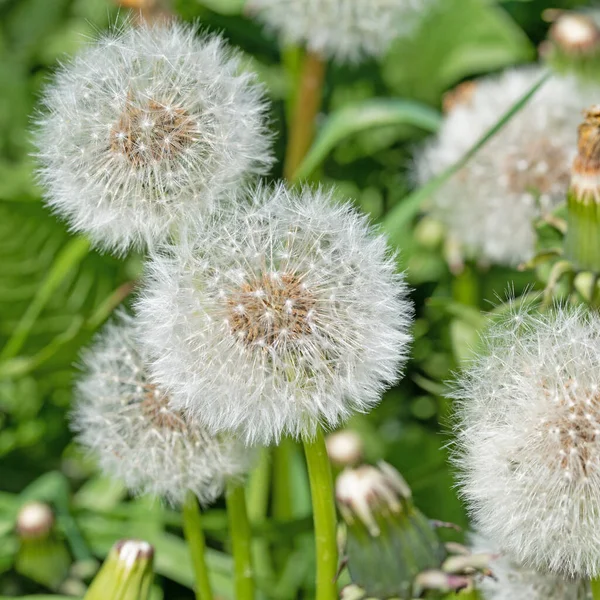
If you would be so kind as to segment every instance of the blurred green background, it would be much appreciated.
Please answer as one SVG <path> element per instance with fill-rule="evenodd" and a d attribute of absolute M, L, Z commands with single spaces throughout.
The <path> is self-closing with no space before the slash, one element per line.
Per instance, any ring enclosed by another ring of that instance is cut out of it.
<path fill-rule="evenodd" d="M 120 302 L 128 302 L 141 272 L 141 256 L 131 256 L 123 260 L 92 252 L 44 208 L 34 177 L 29 133 L 41 87 L 61 59 L 75 52 L 81 44 L 127 15 L 110 0 L 0 0 L 0 596 L 17 596 L 48 591 L 44 582 L 25 577 L 14 564 L 19 544 L 14 533 L 15 513 L 25 498 L 41 498 L 51 502 L 58 515 L 59 528 L 74 562 L 62 592 L 78 594 L 95 563 L 90 558 L 101 559 L 114 540 L 127 535 L 147 538 L 157 546 L 157 598 L 191 598 L 191 571 L 186 549 L 180 537 L 180 516 L 149 499 L 130 501 L 118 484 L 105 481 L 73 446 L 68 427 L 68 412 L 79 352 Z M 459 293 L 442 257 L 439 238 L 421 222 L 396 235 L 417 308 L 414 349 L 405 379 L 370 416 L 356 418 L 350 425 L 363 433 L 369 459 L 385 459 L 397 467 L 412 486 L 418 506 L 429 516 L 466 525 L 464 511 L 456 496 L 445 450 L 449 408 L 442 395 L 453 370 L 466 357 L 483 319 L 477 309 L 454 302 Z M 529 0 L 443 0 L 441 7 L 428 16 L 414 39 L 400 41 L 380 64 L 368 63 L 355 68 L 332 66 L 327 75 L 324 115 L 372 97 L 406 98 L 426 104 L 438 122 L 444 93 L 465 79 L 535 60 L 548 26 L 540 16 L 545 9 L 581 6 L 584 2 Z M 354 135 L 335 147 L 319 167 L 315 177 L 332 184 L 378 221 L 413 188 L 412 155 L 430 132 L 407 126 L 387 126 Z M 196 21 L 209 30 L 219 31 L 247 54 L 248 64 L 267 85 L 273 102 L 272 123 L 280 160 L 285 146 L 285 117 L 293 69 L 282 57 L 276 40 L 242 15 L 240 0 L 174 0 L 171 9 L 187 21 Z M 262 547 L 271 550 L 282 578 L 261 583 L 266 598 L 312 597 L 312 551 L 309 495 L 301 456 L 290 443 L 295 466 L 292 475 L 293 512 L 282 527 L 272 519 L 255 523 Z M 226 519 L 219 505 L 205 516 L 211 549 L 210 562 L 220 595 L 231 598 L 230 560 L 226 553 Z M 520 290 L 530 279 L 514 271 L 493 269 L 481 275 L 478 308 L 489 309 L 496 292 L 503 293 L 511 282 Z M 264 493 L 259 482 L 251 482 L 250 496 Z M 282 175 L 279 162 L 271 176 Z M 269 513 L 278 517 L 276 505 Z"/>

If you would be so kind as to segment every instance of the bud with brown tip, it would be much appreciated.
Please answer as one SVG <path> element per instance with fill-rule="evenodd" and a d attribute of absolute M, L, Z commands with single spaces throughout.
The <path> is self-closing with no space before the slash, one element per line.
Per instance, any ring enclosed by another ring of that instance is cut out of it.
<path fill-rule="evenodd" d="M 148 600 L 153 577 L 153 567 L 154 549 L 148 542 L 137 540 L 121 540 L 114 545 L 102 567 L 90 586 L 83 600 L 105 600 L 109 598 L 118 598 L 122 600 Z"/>
<path fill-rule="evenodd" d="M 573 163 L 571 185 L 568 195 L 568 229 L 565 241 L 565 254 L 578 270 L 600 273 L 600 104 L 587 109 L 585 119 L 579 128 L 578 154 Z"/>

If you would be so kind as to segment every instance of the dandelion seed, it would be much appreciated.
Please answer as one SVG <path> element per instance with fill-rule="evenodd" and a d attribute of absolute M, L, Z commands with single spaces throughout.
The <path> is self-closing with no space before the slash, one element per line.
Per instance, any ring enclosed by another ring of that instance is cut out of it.
<path fill-rule="evenodd" d="M 407 354 L 411 313 L 403 276 L 396 273 L 396 264 L 383 237 L 375 235 L 365 220 L 346 205 L 332 204 L 330 195 L 320 190 L 292 192 L 281 186 L 275 189 L 261 188 L 255 191 L 255 202 L 215 216 L 213 221 L 191 229 L 170 252 L 153 255 L 149 268 L 150 274 L 139 308 L 144 340 L 152 355 L 154 376 L 171 394 L 173 405 L 201 419 L 211 431 L 234 430 L 249 443 L 277 441 L 285 433 L 297 436 L 312 436 L 319 422 L 332 428 L 355 412 L 372 409 L 387 386 L 396 381 Z"/>
<path fill-rule="evenodd" d="M 251 74 L 241 72 L 239 58 L 216 36 L 197 36 L 191 27 L 173 23 L 149 25 L 112 32 L 85 49 L 59 71 L 53 84 L 48 87 L 43 102 L 45 111 L 39 118 L 36 140 L 40 167 L 39 174 L 49 206 L 68 221 L 73 229 L 88 234 L 99 247 L 124 253 L 129 247 L 155 243 L 168 235 L 175 222 L 201 217 L 212 205 L 220 190 L 234 184 L 247 175 L 264 171 L 271 161 L 269 137 L 265 128 L 265 102 L 261 90 Z"/>
<path fill-rule="evenodd" d="M 96 456 L 103 471 L 123 481 L 133 493 L 150 494 L 162 497 L 172 504 L 182 504 L 187 491 L 192 491 L 203 505 L 213 501 L 221 494 L 228 479 L 242 477 L 249 469 L 252 452 L 229 436 L 216 437 L 209 435 L 194 417 L 185 418 L 169 405 L 168 396 L 148 379 L 144 355 L 136 340 L 136 327 L 130 317 L 120 315 L 119 321 L 108 326 L 84 358 L 87 373 L 78 383 L 78 400 L 72 419 L 79 443 Z"/>
<path fill-rule="evenodd" d="M 460 377 L 454 395 L 459 402 L 456 461 L 460 469 L 462 489 L 478 529 L 520 564 L 568 577 L 591 578 L 600 571 L 600 542 L 596 534 L 600 512 L 600 399 L 597 388 L 600 378 L 600 317 L 581 309 L 557 308 L 546 314 L 523 313 L 520 327 L 515 329 L 508 318 L 493 325 L 485 338 L 485 350 Z"/>

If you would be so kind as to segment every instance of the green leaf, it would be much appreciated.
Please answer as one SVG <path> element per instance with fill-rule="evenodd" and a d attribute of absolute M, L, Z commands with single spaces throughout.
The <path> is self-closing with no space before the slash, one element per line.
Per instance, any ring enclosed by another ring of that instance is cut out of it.
<path fill-rule="evenodd" d="M 13 357 L 21 350 L 36 320 L 48 302 L 61 284 L 72 272 L 89 252 L 90 246 L 89 241 L 84 238 L 74 238 L 67 244 L 57 256 L 53 265 L 37 292 L 27 310 L 16 327 L 11 337 L 0 354 L 0 359 L 4 360 Z"/>
<path fill-rule="evenodd" d="M 431 132 L 436 132 L 441 122 L 441 115 L 436 111 L 422 104 L 411 101 L 398 99 L 376 98 L 357 104 L 345 106 L 330 115 L 319 133 L 308 154 L 295 175 L 295 179 L 303 179 L 309 176 L 326 157 L 336 145 L 349 136 L 378 127 L 398 125 L 409 125 L 416 126 Z"/>
<path fill-rule="evenodd" d="M 50 595 L 31 595 L 29 596 L 20 596 L 16 597 L 6 596 L 0 596 L 0 600 L 77 600 L 74 596 Z"/>
<path fill-rule="evenodd" d="M 399 40 L 383 63 L 383 76 L 387 83 L 398 95 L 415 97 L 428 102 L 437 102 L 442 93 L 466 77 L 495 70 L 533 59 L 535 55 L 534 48 L 524 33 L 504 9 L 487 0 L 444 0 L 429 12 L 417 35 Z"/>
<path fill-rule="evenodd" d="M 233 16 L 242 14 L 246 0 L 200 0 L 200 4 L 216 13 L 223 15 Z"/>
<path fill-rule="evenodd" d="M 382 223 L 384 229 L 393 243 L 398 243 L 406 233 L 406 227 L 417 214 L 423 201 L 438 189 L 451 177 L 466 165 L 471 158 L 509 122 L 529 101 L 550 77 L 551 73 L 547 73 L 499 119 L 497 123 L 488 130 L 461 159 L 426 184 L 409 195 L 390 211 Z"/>

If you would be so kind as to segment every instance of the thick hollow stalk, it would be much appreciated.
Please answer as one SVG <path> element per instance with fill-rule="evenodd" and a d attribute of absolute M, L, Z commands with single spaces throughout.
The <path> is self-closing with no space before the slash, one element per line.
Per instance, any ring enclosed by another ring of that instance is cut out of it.
<path fill-rule="evenodd" d="M 185 536 L 190 550 L 195 578 L 195 591 L 197 600 L 211 600 L 213 598 L 205 556 L 206 545 L 204 535 L 202 528 L 200 509 L 196 497 L 192 492 L 188 492 L 183 508 L 183 527 Z"/>
<path fill-rule="evenodd" d="M 230 537 L 234 562 L 236 600 L 253 600 L 255 591 L 252 561 L 251 530 L 246 507 L 245 493 L 243 485 L 233 482 L 228 484 L 226 496 L 227 510 L 229 522 Z"/>
<path fill-rule="evenodd" d="M 309 149 L 314 137 L 316 116 L 321 106 L 322 98 L 322 91 L 326 67 L 325 62 L 319 55 L 307 52 L 304 59 L 294 110 L 290 125 L 284 168 L 284 177 L 289 181 L 293 181 L 297 170 Z"/>
<path fill-rule="evenodd" d="M 316 600 L 336 600 L 338 595 L 336 582 L 337 564 L 336 518 L 334 498 L 333 480 L 325 443 L 323 432 L 319 429 L 315 438 L 311 440 L 305 440 L 304 445 L 311 490 L 315 536 L 316 557 L 317 565 L 316 588 Z"/>

